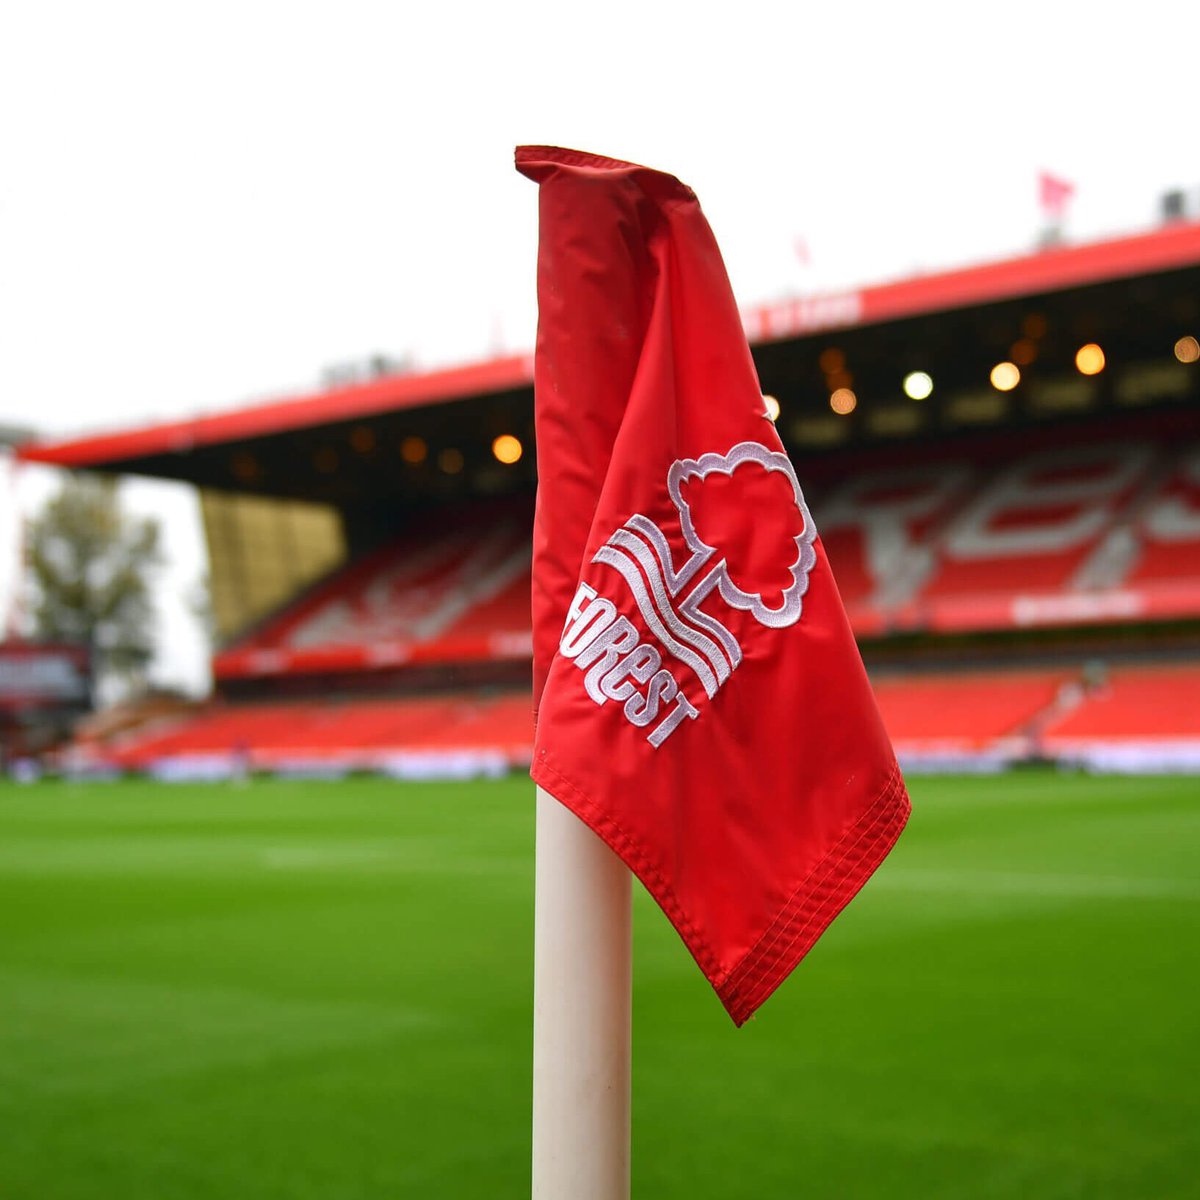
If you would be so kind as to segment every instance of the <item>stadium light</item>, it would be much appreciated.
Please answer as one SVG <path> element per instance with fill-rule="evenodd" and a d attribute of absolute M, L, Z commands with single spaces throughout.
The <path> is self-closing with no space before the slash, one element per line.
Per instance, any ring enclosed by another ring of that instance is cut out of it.
<path fill-rule="evenodd" d="M 1031 365 L 1037 357 L 1038 349 L 1036 342 L 1028 338 L 1022 338 L 1015 341 L 1010 350 L 1010 360 L 1019 366 Z"/>
<path fill-rule="evenodd" d="M 241 482 L 253 482 L 260 478 L 263 472 L 258 459 L 251 453 L 244 451 L 239 451 L 233 455 L 231 464 L 233 473 Z"/>
<path fill-rule="evenodd" d="M 773 422 L 777 421 L 781 412 L 779 401 L 772 395 L 764 394 L 763 399 L 767 416 Z"/>
<path fill-rule="evenodd" d="M 990 375 L 990 382 L 995 389 L 1006 392 L 1015 388 L 1020 381 L 1020 371 L 1014 363 L 1006 361 L 996 364 L 992 369 Z"/>
<path fill-rule="evenodd" d="M 1200 358 L 1200 344 L 1194 336 L 1187 335 L 1178 339 L 1174 347 L 1174 353 L 1177 360 L 1182 363 L 1189 364 L 1197 362 Z"/>
<path fill-rule="evenodd" d="M 495 458 L 503 464 L 510 465 L 519 461 L 523 453 L 523 448 L 519 439 L 510 434 L 504 434 L 495 438 L 492 444 L 492 452 Z"/>
<path fill-rule="evenodd" d="M 843 387 L 835 390 L 830 397 L 829 403 L 831 408 L 836 414 L 844 416 L 853 412 L 857 405 L 857 399 L 854 392 L 848 388 Z"/>
<path fill-rule="evenodd" d="M 1099 374 L 1105 367 L 1105 355 L 1100 346 L 1094 343 L 1088 343 L 1079 348 L 1075 357 L 1075 364 L 1080 373 L 1087 376 Z"/>
<path fill-rule="evenodd" d="M 402 460 L 411 465 L 418 465 L 424 462 L 428 455 L 428 446 L 424 439 L 416 436 L 404 437 L 400 444 L 400 452 Z"/>
<path fill-rule="evenodd" d="M 845 355 L 841 350 L 835 347 L 830 347 L 821 352 L 818 360 L 821 370 L 828 375 L 839 372 L 845 368 Z"/>
<path fill-rule="evenodd" d="M 460 450 L 449 446 L 440 452 L 438 458 L 438 466 L 444 473 L 453 475 L 461 472 L 464 465 L 464 458 Z"/>
<path fill-rule="evenodd" d="M 905 376 L 903 383 L 903 390 L 908 397 L 914 400 L 924 400 L 933 392 L 933 382 L 931 376 L 923 371 L 914 371 Z"/>

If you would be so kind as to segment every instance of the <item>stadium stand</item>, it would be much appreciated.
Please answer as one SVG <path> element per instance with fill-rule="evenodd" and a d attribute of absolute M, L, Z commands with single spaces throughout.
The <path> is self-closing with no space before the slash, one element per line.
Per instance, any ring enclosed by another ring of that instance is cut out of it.
<path fill-rule="evenodd" d="M 1200 602 L 1200 448 L 1190 449 L 1175 469 L 1162 469 L 1171 453 L 1161 444 L 1110 439 L 1064 450 L 1052 449 L 974 463 L 952 456 L 897 470 L 849 469 L 850 480 L 813 502 L 814 515 L 853 624 L 860 637 L 888 629 L 952 632 L 1054 623 L 1139 617 L 1149 609 L 1169 615 L 1173 596 L 1187 613 Z M 521 502 L 500 508 L 459 510 L 342 568 L 214 658 L 218 678 L 358 669 L 403 664 L 529 658 L 530 507 Z"/>
<path fill-rule="evenodd" d="M 1175 461 L 1164 475 L 1160 486 L 1137 511 L 1126 536 L 1132 563 L 1129 579 L 1130 583 L 1152 590 L 1173 589 L 1200 580 L 1200 445 L 1191 445 L 1180 451 Z"/>
<path fill-rule="evenodd" d="M 878 673 L 873 682 L 880 709 L 902 764 L 909 769 L 985 769 L 1036 756 L 1082 765 L 1143 770 L 1152 763 L 1195 767 L 1200 761 L 1200 666 L 1142 666 L 1117 668 L 1099 684 L 1077 668 Z M 253 770 L 319 774 L 374 770 L 402 776 L 496 773 L 529 763 L 532 750 L 531 696 L 524 692 L 213 707 L 120 737 L 104 749 L 92 748 L 93 765 L 147 771 L 169 777 L 226 775 L 240 764 Z"/>
<path fill-rule="evenodd" d="M 1200 765 L 1200 385 L 1200 222 L 1184 222 L 1125 238 L 1047 251 L 824 297 L 782 301 L 743 314 L 764 391 L 779 401 L 778 429 L 793 458 L 902 761 L 908 766 L 983 765 L 1049 757 L 1085 765 Z M 530 356 L 516 355 L 466 367 L 390 376 L 170 424 L 21 448 L 21 458 L 65 467 L 141 473 L 191 482 L 200 488 L 220 645 L 213 659 L 216 696 L 197 712 L 78 743 L 75 764 L 180 775 L 241 769 L 421 773 L 492 771 L 529 760 L 530 532 L 535 480 Z M 903 392 L 904 371 L 929 372 L 931 388 L 920 401 Z M 1093 340 L 1104 345 L 1100 372 L 1084 373 L 1076 351 Z M 988 384 L 992 367 L 1006 359 L 1012 387 Z M 853 389 L 854 404 L 832 407 L 833 391 Z M 495 453 L 502 439 L 517 455 Z"/>
<path fill-rule="evenodd" d="M 1138 771 L 1200 769 L 1200 668 L 1193 664 L 1116 667 L 1077 703 L 1048 724 L 1040 739 L 1044 752 L 1056 759 L 1098 769 Z"/>
<path fill-rule="evenodd" d="M 1120 511 L 1144 477 L 1152 456 L 1149 446 L 1103 443 L 1089 447 L 1036 453 L 1005 463 L 982 485 L 969 494 L 936 545 L 937 563 L 921 595 L 933 628 L 948 629 L 995 619 L 997 614 L 1020 612 L 1013 606 L 1018 596 L 1079 591 L 1078 582 Z M 978 603 L 983 598 L 1003 597 L 1004 607 Z"/>
<path fill-rule="evenodd" d="M 1190 447 L 1180 458 L 1163 442 L 1107 439 L 1065 449 L 1035 450 L 1013 457 L 973 462 L 951 457 L 900 472 L 858 473 L 826 502 L 814 501 L 815 516 L 859 636 L 890 630 L 963 631 L 1191 615 L 1200 606 L 1200 448 Z"/>
<path fill-rule="evenodd" d="M 1065 450 L 1043 449 L 971 462 L 959 456 L 932 459 L 916 467 L 856 470 L 814 504 L 815 516 L 857 634 L 868 638 L 885 630 L 941 634 L 1004 630 L 1064 621 L 1110 623 L 1200 609 L 1200 450 L 1108 438 Z M 213 658 L 217 680 L 361 673 L 402 666 L 529 660 L 530 506 L 521 498 L 500 505 L 456 507 L 331 574 Z M 1083 763 L 1200 762 L 1200 726 L 1196 714 L 1200 670 L 1115 672 L 1108 691 L 1089 693 L 1079 666 L 1027 670 L 881 673 L 874 679 L 881 710 L 903 764 L 909 768 L 992 767 L 1035 755 Z M 531 697 L 520 691 L 504 695 L 470 694 L 214 706 L 105 749 L 93 743 L 76 755 L 76 763 L 180 776 L 228 773 L 239 764 L 257 770 L 321 773 L 367 769 L 415 775 L 495 772 L 528 762 L 532 751 Z"/>
<path fill-rule="evenodd" d="M 1072 674 L 1069 670 L 974 671 L 955 674 L 905 674 L 881 676 L 873 680 L 880 710 L 899 757 L 907 766 L 999 763 L 1025 756 L 1029 749 L 1028 739 L 1039 716 L 1055 705 Z"/>
<path fill-rule="evenodd" d="M 218 678 L 291 673 L 342 671 L 410 663 L 462 662 L 508 658 L 528 659 L 532 649 L 529 610 L 532 508 L 526 501 L 481 511 L 478 507 L 453 511 L 333 573 L 296 602 L 214 657 L 214 672 Z"/>
<path fill-rule="evenodd" d="M 531 700 L 527 693 L 492 695 L 457 694 L 439 697 L 376 698 L 371 700 L 249 705 L 216 705 L 194 716 L 150 727 L 118 739 L 105 748 L 91 747 L 92 764 L 147 771 L 169 777 L 223 776 L 238 768 L 317 775 L 370 769 L 401 776 L 496 774 L 529 762 L 532 737 Z"/>

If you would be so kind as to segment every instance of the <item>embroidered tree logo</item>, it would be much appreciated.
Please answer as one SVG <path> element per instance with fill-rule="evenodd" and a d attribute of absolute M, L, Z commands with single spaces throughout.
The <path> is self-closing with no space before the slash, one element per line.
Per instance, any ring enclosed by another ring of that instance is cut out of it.
<path fill-rule="evenodd" d="M 763 626 L 778 629 L 794 625 L 800 618 L 809 575 L 817 557 L 813 545 L 816 532 L 788 457 L 751 440 L 736 445 L 725 455 L 713 453 L 672 463 L 667 480 L 669 495 L 677 510 L 688 557 L 678 566 L 667 533 L 645 515 L 636 512 L 596 551 L 592 561 L 610 566 L 623 577 L 650 632 L 667 651 L 693 671 L 710 699 L 743 661 L 742 644 L 717 613 L 701 606 L 715 588 L 728 607 L 748 613 Z"/>
<path fill-rule="evenodd" d="M 742 442 L 724 455 L 712 453 L 674 463 L 668 477 L 668 491 L 679 513 L 683 536 L 692 554 L 692 560 L 679 575 L 688 576 L 715 557 L 716 584 L 727 605 L 750 613 L 759 623 L 775 629 L 790 626 L 800 618 L 804 593 L 816 556 L 812 544 L 817 534 L 793 469 L 787 457 L 756 442 Z"/>

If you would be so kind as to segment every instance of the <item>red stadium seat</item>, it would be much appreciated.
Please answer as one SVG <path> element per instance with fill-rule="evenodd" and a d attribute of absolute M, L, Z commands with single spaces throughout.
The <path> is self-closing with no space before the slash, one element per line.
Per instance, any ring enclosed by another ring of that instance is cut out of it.
<path fill-rule="evenodd" d="M 1184 666 L 1114 668 L 1105 684 L 1090 694 L 1082 704 L 1049 726 L 1046 732 L 1047 742 L 1080 740 L 1127 741 L 1200 739 L 1200 665 Z"/>
<path fill-rule="evenodd" d="M 1036 717 L 1056 701 L 1061 688 L 1073 674 L 1067 669 L 996 672 L 980 670 L 952 674 L 884 676 L 874 681 L 875 691 L 886 727 L 899 752 L 926 752 L 935 750 L 973 752 L 984 750 L 1000 739 L 1024 734 Z"/>

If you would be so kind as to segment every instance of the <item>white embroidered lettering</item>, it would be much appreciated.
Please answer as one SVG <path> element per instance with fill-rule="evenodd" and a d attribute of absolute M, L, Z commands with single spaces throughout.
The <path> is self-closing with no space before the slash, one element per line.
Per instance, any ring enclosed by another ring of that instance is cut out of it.
<path fill-rule="evenodd" d="M 596 639 L 616 621 L 617 617 L 616 607 L 611 601 L 604 598 L 595 598 L 587 606 L 564 631 L 560 641 L 560 650 L 566 658 L 573 659 L 593 644 Z"/>
<path fill-rule="evenodd" d="M 688 700 L 682 692 L 678 692 L 675 698 L 675 707 L 648 736 L 649 743 L 656 749 L 669 737 L 685 718 L 694 719 L 699 715 L 697 710 Z"/>
<path fill-rule="evenodd" d="M 583 612 L 583 601 L 596 599 L 597 594 L 596 590 L 585 583 L 580 582 L 577 590 L 569 608 L 566 621 L 564 625 L 564 631 Z"/>
<path fill-rule="evenodd" d="M 600 680 L 600 690 L 612 700 L 625 701 L 637 692 L 634 684 L 627 681 L 632 678 L 637 684 L 645 684 L 661 666 L 661 655 L 654 647 L 640 642 Z"/>
<path fill-rule="evenodd" d="M 585 688 L 596 704 L 604 704 L 609 699 L 599 687 L 601 678 L 610 670 L 619 659 L 633 649 L 638 643 L 638 631 L 626 617 L 620 615 L 614 623 L 594 640 L 577 658 L 577 665 L 582 669 L 586 669 Z"/>
<path fill-rule="evenodd" d="M 651 680 L 644 698 L 636 692 L 625 702 L 624 711 L 626 718 L 637 727 L 644 727 L 652 723 L 657 717 L 663 702 L 669 703 L 675 696 L 678 690 L 678 685 L 668 670 L 662 669 L 657 672 Z"/>

